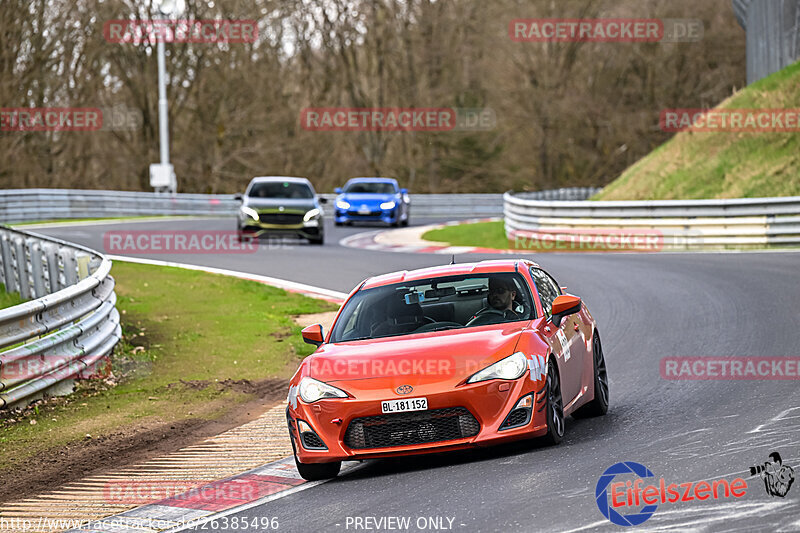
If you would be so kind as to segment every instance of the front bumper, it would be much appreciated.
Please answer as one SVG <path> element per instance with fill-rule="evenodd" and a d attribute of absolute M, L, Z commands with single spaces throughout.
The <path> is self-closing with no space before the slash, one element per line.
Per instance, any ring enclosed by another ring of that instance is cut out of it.
<path fill-rule="evenodd" d="M 361 213 L 356 210 L 344 210 L 336 208 L 334 216 L 336 223 L 361 222 L 380 222 L 388 224 L 393 224 L 397 221 L 399 214 L 399 208 L 396 207 L 388 210 L 375 209 L 367 213 Z"/>
<path fill-rule="evenodd" d="M 321 218 L 315 225 L 307 223 L 293 224 L 269 224 L 256 221 L 250 218 L 241 223 L 239 232 L 244 236 L 258 238 L 270 236 L 296 236 L 304 238 L 318 238 L 324 236 L 324 227 Z"/>
<path fill-rule="evenodd" d="M 295 404 L 290 404 L 287 409 L 287 420 L 298 458 L 303 463 L 318 463 L 345 460 L 355 460 L 429 453 L 483 446 L 544 435 L 547 431 L 545 412 L 545 391 L 544 380 L 533 382 L 526 375 L 514 381 L 496 380 L 458 387 L 450 391 L 438 392 L 424 386 L 416 387 L 411 397 L 425 397 L 428 401 L 428 410 L 405 413 L 401 415 L 445 412 L 456 417 L 464 412 L 455 412 L 455 408 L 462 408 L 473 417 L 479 427 L 475 433 L 467 417 L 456 418 L 448 425 L 420 418 L 419 423 L 392 426 L 392 430 L 382 431 L 381 446 L 375 447 L 363 439 L 363 421 L 367 418 L 367 425 L 396 415 L 381 415 L 381 399 L 374 398 L 364 399 L 351 398 L 320 400 L 309 405 L 298 397 Z M 508 427 L 507 418 L 519 400 L 533 393 L 533 404 L 526 422 Z M 297 425 L 302 421 L 313 431 L 315 438 L 308 435 L 300 436 Z M 452 431 L 458 423 L 467 436 L 462 438 Z M 397 395 L 387 391 L 382 400 L 399 399 Z M 348 428 L 357 419 L 355 427 L 360 426 L 355 437 L 352 429 L 348 435 Z M 449 433 L 435 434 L 444 427 L 449 428 Z M 393 438 L 398 445 L 387 445 Z M 402 444 L 410 439 L 414 444 Z M 324 448 L 319 447 L 320 440 Z"/>

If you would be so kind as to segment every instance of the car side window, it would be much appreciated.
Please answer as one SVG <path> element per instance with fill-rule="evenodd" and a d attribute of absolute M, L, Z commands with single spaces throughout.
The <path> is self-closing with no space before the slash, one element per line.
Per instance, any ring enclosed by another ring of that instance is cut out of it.
<path fill-rule="evenodd" d="M 560 288 L 553 278 L 541 269 L 531 267 L 530 272 L 533 278 L 541 301 L 545 316 L 548 317 L 551 315 L 552 305 L 556 297 L 561 293 Z"/>

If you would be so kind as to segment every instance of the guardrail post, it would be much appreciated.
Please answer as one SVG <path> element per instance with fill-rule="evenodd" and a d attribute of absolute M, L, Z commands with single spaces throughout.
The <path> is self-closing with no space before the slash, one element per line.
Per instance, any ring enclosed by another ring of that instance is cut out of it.
<path fill-rule="evenodd" d="M 75 257 L 76 259 L 76 263 L 78 280 L 84 279 L 90 275 L 89 269 L 90 257 L 88 254 L 82 253 L 77 253 Z"/>
<path fill-rule="evenodd" d="M 30 289 L 29 274 L 30 270 L 26 251 L 27 245 L 26 241 L 21 238 L 14 239 L 14 245 L 13 249 L 16 261 L 17 287 L 20 297 L 24 300 L 29 300 L 31 296 Z"/>
<path fill-rule="evenodd" d="M 31 260 L 31 270 L 33 282 L 33 286 L 34 298 L 39 298 L 47 294 L 46 282 L 43 264 L 45 260 L 41 243 L 35 242 L 30 246 Z"/>
<path fill-rule="evenodd" d="M 8 234 L 3 234 L 0 238 L 0 246 L 2 249 L 4 277 L 4 284 L 7 292 L 17 292 L 15 275 L 14 262 L 11 239 Z"/>
<path fill-rule="evenodd" d="M 58 251 L 63 263 L 65 286 L 70 286 L 77 283 L 77 266 L 75 252 L 65 248 Z"/>
<path fill-rule="evenodd" d="M 59 289 L 59 274 L 57 252 L 58 246 L 53 244 L 44 244 L 44 249 L 46 258 L 48 285 L 49 293 L 57 292 Z"/>

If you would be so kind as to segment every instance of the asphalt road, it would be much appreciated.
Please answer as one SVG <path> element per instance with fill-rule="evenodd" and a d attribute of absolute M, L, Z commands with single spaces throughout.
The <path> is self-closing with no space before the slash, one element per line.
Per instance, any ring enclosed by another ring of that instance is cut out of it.
<path fill-rule="evenodd" d="M 763 464 L 774 450 L 800 475 L 800 389 L 797 381 L 668 381 L 660 378 L 659 359 L 669 356 L 798 356 L 800 325 L 800 253 L 698 254 L 654 254 L 541 254 L 530 256 L 588 304 L 602 333 L 610 380 L 611 403 L 608 415 L 599 419 L 567 420 L 566 437 L 558 447 L 545 447 L 529 442 L 476 451 L 368 462 L 334 480 L 242 512 L 237 518 L 277 517 L 282 531 L 430 531 L 438 529 L 462 531 L 617 531 L 621 530 L 678 531 L 800 531 L 800 481 L 796 481 L 784 499 L 767 495 L 762 479 L 749 476 L 748 467 Z M 219 267 L 272 276 L 346 292 L 368 275 L 445 263 L 450 257 L 348 249 L 338 246 L 338 239 L 370 228 L 330 228 L 323 248 L 297 243 L 263 247 L 255 254 L 151 255 L 156 258 Z M 613 525 L 600 512 L 595 502 L 595 483 L 606 468 L 620 461 L 638 461 L 671 484 L 742 476 L 749 484 L 745 497 L 663 504 L 639 529 Z M 112 229 L 134 229 L 130 224 L 36 230 L 103 250 L 102 233 Z M 230 221 L 169 222 L 172 229 L 231 229 Z M 389 517 L 410 517 L 409 529 L 396 529 L 397 522 L 382 522 L 380 528 L 364 527 Z M 136 229 L 164 228 L 164 222 L 135 224 Z M 471 255 L 455 258 L 464 262 L 490 257 Z"/>

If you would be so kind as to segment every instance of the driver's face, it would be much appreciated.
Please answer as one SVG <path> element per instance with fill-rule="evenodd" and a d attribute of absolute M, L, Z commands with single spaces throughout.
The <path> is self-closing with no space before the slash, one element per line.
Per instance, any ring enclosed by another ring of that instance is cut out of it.
<path fill-rule="evenodd" d="M 515 292 L 502 285 L 489 283 L 488 301 L 489 305 L 495 309 L 502 310 L 511 309 L 511 304 L 515 296 Z"/>

